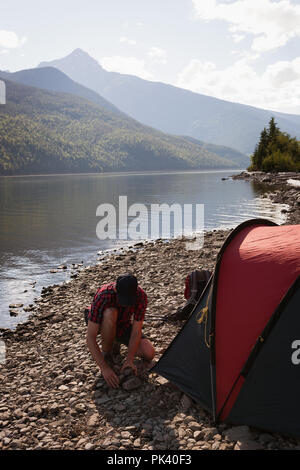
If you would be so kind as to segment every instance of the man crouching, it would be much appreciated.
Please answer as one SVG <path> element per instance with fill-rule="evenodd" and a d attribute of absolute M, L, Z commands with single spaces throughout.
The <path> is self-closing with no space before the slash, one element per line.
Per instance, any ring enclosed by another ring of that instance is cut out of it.
<path fill-rule="evenodd" d="M 154 358 L 155 350 L 151 342 L 142 333 L 142 329 L 147 303 L 147 296 L 143 289 L 138 286 L 137 278 L 130 274 L 125 274 L 118 277 L 116 282 L 103 285 L 97 290 L 87 316 L 87 334 L 86 339 L 89 350 L 100 369 L 106 382 L 111 387 L 116 389 L 119 385 L 119 379 L 111 366 L 113 362 L 113 347 L 114 341 L 120 344 L 125 344 L 128 348 L 127 356 L 121 368 L 121 372 L 128 367 L 132 369 L 136 375 L 138 373 L 133 361 L 136 355 L 150 362 Z M 97 342 L 97 336 L 99 331 L 101 336 L 102 352 Z"/>

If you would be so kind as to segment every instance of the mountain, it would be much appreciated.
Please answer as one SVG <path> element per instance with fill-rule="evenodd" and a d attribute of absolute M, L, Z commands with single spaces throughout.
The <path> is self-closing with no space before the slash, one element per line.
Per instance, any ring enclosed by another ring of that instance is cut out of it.
<path fill-rule="evenodd" d="M 5 79 L 26 85 L 54 91 L 73 94 L 79 96 L 103 107 L 104 109 L 118 113 L 121 113 L 114 105 L 95 92 L 75 82 L 65 74 L 53 67 L 46 67 L 44 68 L 39 68 L 23 70 L 14 73 L 2 72 L 0 70 L 0 78 Z"/>
<path fill-rule="evenodd" d="M 62 72 L 52 67 L 29 69 L 13 73 L 8 73 L 0 72 L 0 78 L 9 80 L 31 86 L 37 87 L 51 91 L 67 92 L 87 99 L 90 101 L 103 107 L 107 110 L 122 114 L 125 119 L 126 115 L 122 113 L 110 103 L 97 93 L 75 82 Z M 245 155 L 232 149 L 205 143 L 191 138 L 190 139 L 193 143 L 212 153 L 237 163 L 240 168 L 246 168 L 249 164 L 249 158 Z"/>
<path fill-rule="evenodd" d="M 252 153 L 259 138 L 260 133 L 273 116 L 281 130 L 300 139 L 300 116 L 280 113 L 222 100 L 158 82 L 151 82 L 134 76 L 105 71 L 98 62 L 81 49 L 77 49 L 69 55 L 61 59 L 39 64 L 44 67 L 50 65 L 57 68 L 79 83 L 95 91 L 114 104 L 117 108 L 146 125 L 156 128 L 164 132 L 179 135 L 186 135 L 203 141 L 233 148 L 247 154 Z"/>
<path fill-rule="evenodd" d="M 187 141 L 202 146 L 202 148 L 223 158 L 231 160 L 235 162 L 241 169 L 247 167 L 249 163 L 249 157 L 242 153 L 229 147 L 218 145 L 203 142 L 188 136 L 179 136 Z"/>
<path fill-rule="evenodd" d="M 6 105 L 0 106 L 0 174 L 15 174 L 69 172 L 86 172 L 181 169 L 192 169 L 237 168 L 237 164 L 210 152 L 203 148 L 201 144 L 190 142 L 183 138 L 168 135 L 141 124 L 123 114 L 110 111 L 81 97 L 66 93 L 54 92 L 10 81 L 2 76 L 6 84 Z"/>

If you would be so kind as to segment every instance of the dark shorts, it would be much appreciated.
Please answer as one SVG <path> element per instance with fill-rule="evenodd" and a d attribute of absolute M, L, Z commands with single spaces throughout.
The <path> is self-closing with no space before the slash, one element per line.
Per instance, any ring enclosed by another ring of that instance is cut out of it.
<path fill-rule="evenodd" d="M 125 345 L 128 346 L 132 329 L 132 325 L 130 325 L 124 332 L 121 336 L 115 338 L 115 339 L 117 342 Z M 141 339 L 146 339 L 146 336 L 142 333 Z"/>
<path fill-rule="evenodd" d="M 116 337 L 116 340 L 117 342 L 125 345 L 128 346 L 130 338 L 132 327 L 132 325 L 130 325 L 124 332 L 120 337 Z M 86 325 L 88 324 L 88 320 L 89 310 L 87 307 L 84 311 L 84 317 Z M 143 339 L 147 338 L 143 333 L 142 334 L 141 338 Z"/>

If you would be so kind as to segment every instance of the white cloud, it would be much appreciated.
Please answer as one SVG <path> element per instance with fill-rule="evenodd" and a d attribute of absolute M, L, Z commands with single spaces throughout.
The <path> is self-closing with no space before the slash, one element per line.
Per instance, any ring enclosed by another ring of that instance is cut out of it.
<path fill-rule="evenodd" d="M 283 87 L 287 84 L 292 85 L 298 82 L 298 87 L 300 84 L 300 56 L 292 61 L 280 61 L 274 64 L 268 66 L 266 70 L 265 75 L 268 80 L 273 87 Z"/>
<path fill-rule="evenodd" d="M 167 51 L 163 49 L 156 47 L 151 47 L 148 52 L 148 56 L 164 64 L 168 63 L 167 62 Z"/>
<path fill-rule="evenodd" d="M 125 36 L 121 36 L 123 37 L 120 37 L 120 42 L 122 43 L 126 43 L 130 45 L 135 45 L 137 44 L 135 40 L 129 39 L 129 38 Z"/>
<path fill-rule="evenodd" d="M 244 35 L 234 34 L 232 34 L 232 38 L 234 41 L 234 42 L 238 43 L 242 41 L 245 37 Z"/>
<path fill-rule="evenodd" d="M 119 72 L 119 73 L 139 76 L 141 78 L 145 79 L 150 80 L 154 78 L 152 73 L 146 67 L 145 61 L 132 56 L 128 57 L 116 56 L 109 57 L 102 57 L 99 61 L 103 68 L 109 71 Z"/>
<path fill-rule="evenodd" d="M 6 49 L 12 49 L 20 47 L 24 45 L 27 40 L 27 38 L 25 37 L 19 38 L 17 34 L 13 31 L 9 31 L 1 30 L 0 33 L 0 47 L 2 47 Z"/>
<path fill-rule="evenodd" d="M 230 25 L 229 29 L 233 36 L 234 41 L 237 37 L 236 34 L 241 33 L 247 33 L 255 36 L 252 43 L 252 49 L 257 52 L 263 52 L 273 50 L 286 44 L 292 37 L 300 37 L 300 5 L 292 3 L 290 0 L 237 0 L 230 3 L 220 2 L 216 0 L 192 0 L 195 11 L 196 17 L 204 21 L 221 20 L 226 22 Z"/>
<path fill-rule="evenodd" d="M 234 102 L 238 102 L 267 109 L 290 113 L 300 113 L 300 57 L 290 61 L 280 61 L 268 66 L 262 73 L 258 73 L 252 66 L 253 57 L 246 55 L 245 56 L 226 68 L 218 68 L 213 62 L 205 62 L 195 59 L 191 60 L 185 69 L 178 75 L 177 86 L 191 90 L 195 92 Z"/>

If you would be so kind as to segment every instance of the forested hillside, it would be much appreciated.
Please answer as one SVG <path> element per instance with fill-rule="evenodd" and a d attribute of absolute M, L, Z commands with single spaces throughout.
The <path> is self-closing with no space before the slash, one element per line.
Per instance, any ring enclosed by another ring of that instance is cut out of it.
<path fill-rule="evenodd" d="M 178 137 L 171 136 L 142 125 L 130 118 L 107 110 L 82 98 L 68 94 L 52 92 L 11 82 L 6 80 L 7 104 L 0 107 L 0 174 L 13 174 L 67 172 L 145 170 L 209 168 L 235 168 L 237 164 L 205 150 L 202 146 Z"/>

